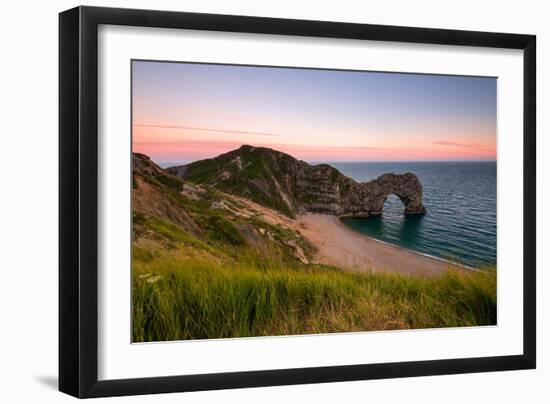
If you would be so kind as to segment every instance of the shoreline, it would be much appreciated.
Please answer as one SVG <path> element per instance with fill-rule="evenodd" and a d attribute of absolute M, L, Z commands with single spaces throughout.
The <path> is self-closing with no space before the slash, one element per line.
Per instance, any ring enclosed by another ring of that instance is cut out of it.
<path fill-rule="evenodd" d="M 415 251 L 364 235 L 346 226 L 339 217 L 328 215 L 307 213 L 297 218 L 298 229 L 318 250 L 314 258 L 317 263 L 332 265 L 359 272 L 377 272 L 398 273 L 410 275 L 435 276 L 440 275 L 450 270 L 466 271 L 477 270 L 456 263 Z"/>
<path fill-rule="evenodd" d="M 348 229 L 360 235 L 376 242 L 378 242 L 395 248 L 401 250 L 414 254 L 418 254 L 427 258 L 440 261 L 450 266 L 477 272 L 481 270 L 467 265 L 458 263 L 450 260 L 425 253 L 408 248 L 382 240 L 376 238 L 365 234 L 358 231 L 350 227 L 345 225 L 341 219 L 343 217 L 339 217 L 341 224 Z"/>

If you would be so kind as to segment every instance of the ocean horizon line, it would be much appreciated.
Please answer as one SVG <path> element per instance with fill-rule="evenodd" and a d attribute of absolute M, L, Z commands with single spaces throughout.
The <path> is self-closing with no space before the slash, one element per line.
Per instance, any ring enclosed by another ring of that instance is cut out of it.
<path fill-rule="evenodd" d="M 497 159 L 493 160 L 380 160 L 372 161 L 374 160 L 366 161 L 322 161 L 302 160 L 311 165 L 326 164 L 408 164 L 415 163 L 413 164 L 436 163 L 497 163 Z M 208 157 L 199 159 L 179 162 L 155 160 L 153 157 L 150 158 L 160 166 L 164 168 L 190 164 L 194 162 L 216 157 L 218 156 Z"/>

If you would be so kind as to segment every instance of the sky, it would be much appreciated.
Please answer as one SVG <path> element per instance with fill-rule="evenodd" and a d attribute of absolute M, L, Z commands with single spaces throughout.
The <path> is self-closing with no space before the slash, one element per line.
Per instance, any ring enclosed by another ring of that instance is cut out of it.
<path fill-rule="evenodd" d="M 185 163 L 216 156 L 246 144 L 273 148 L 309 162 L 430 161 L 496 160 L 496 78 L 330 70 L 142 61 L 132 61 L 132 119 L 133 151 L 147 154 L 158 163 Z"/>

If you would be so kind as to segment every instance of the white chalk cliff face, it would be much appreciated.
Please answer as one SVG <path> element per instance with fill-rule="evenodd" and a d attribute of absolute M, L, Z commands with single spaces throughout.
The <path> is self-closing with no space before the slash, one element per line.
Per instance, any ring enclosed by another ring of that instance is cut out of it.
<path fill-rule="evenodd" d="M 211 185 L 223 191 L 246 197 L 258 203 L 274 208 L 291 217 L 306 212 L 330 214 L 340 216 L 349 216 L 366 217 L 382 214 L 384 203 L 389 194 L 396 194 L 404 204 L 404 214 L 422 214 L 426 212 L 423 202 L 423 192 L 421 183 L 413 173 L 398 174 L 390 173 L 384 174 L 372 181 L 359 183 L 341 173 L 329 165 L 310 165 L 287 154 L 271 149 L 245 145 L 237 149 L 214 158 L 198 161 L 187 165 L 168 168 L 168 172 L 190 182 Z"/>

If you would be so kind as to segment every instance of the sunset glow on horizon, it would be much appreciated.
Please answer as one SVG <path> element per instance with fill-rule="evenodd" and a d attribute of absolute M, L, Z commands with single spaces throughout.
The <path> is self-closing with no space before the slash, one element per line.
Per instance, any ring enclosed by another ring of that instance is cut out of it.
<path fill-rule="evenodd" d="M 158 163 L 184 163 L 217 156 L 246 144 L 272 148 L 309 162 L 429 161 L 496 160 L 496 82 L 495 78 L 282 68 L 161 62 L 133 61 L 132 65 L 133 151 L 147 154 Z"/>

